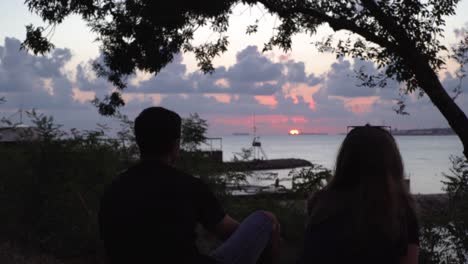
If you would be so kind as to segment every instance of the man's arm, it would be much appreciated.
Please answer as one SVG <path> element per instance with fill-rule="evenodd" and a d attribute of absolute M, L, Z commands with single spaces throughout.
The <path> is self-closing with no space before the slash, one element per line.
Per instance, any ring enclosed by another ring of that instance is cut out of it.
<path fill-rule="evenodd" d="M 239 225 L 239 222 L 234 219 L 230 216 L 226 214 L 224 218 L 216 225 L 214 231 L 213 229 L 214 236 L 215 234 L 217 238 L 222 240 L 223 241 L 227 240 L 236 230 Z"/>
<path fill-rule="evenodd" d="M 199 221 L 205 229 L 209 231 L 219 239 L 225 241 L 234 233 L 240 223 L 231 217 L 225 212 L 217 198 L 215 196 L 213 192 L 209 189 L 207 185 L 200 181 L 198 181 L 196 186 L 197 186 L 198 195 L 199 203 L 198 201 L 199 209 Z"/>

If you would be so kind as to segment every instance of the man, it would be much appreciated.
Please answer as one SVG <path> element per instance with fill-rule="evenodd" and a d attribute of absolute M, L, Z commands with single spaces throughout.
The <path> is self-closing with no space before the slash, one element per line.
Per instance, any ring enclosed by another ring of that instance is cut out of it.
<path fill-rule="evenodd" d="M 226 213 L 214 195 L 202 181 L 190 175 L 177 170 L 174 166 L 179 154 L 179 146 L 181 130 L 181 117 L 174 112 L 160 107 L 151 107 L 143 111 L 135 120 L 135 134 L 141 157 L 140 162 L 120 175 L 106 191 L 102 199 L 99 220 L 101 234 L 109 262 L 114 263 L 235 263 L 243 264 L 256 263 L 266 248 L 274 254 L 278 251 L 279 226 L 274 216 L 267 212 L 256 212 L 249 216 L 240 224 Z M 200 254 L 195 243 L 195 228 L 198 223 L 225 242 L 209 256 Z M 271 254 L 269 259 L 276 260 Z"/>

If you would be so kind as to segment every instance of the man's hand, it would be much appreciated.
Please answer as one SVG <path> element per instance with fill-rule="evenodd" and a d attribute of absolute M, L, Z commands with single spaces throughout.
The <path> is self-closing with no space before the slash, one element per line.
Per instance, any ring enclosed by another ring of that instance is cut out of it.
<path fill-rule="evenodd" d="M 217 238 L 221 239 L 223 241 L 227 240 L 235 231 L 239 225 L 239 222 L 234 219 L 228 215 L 226 214 L 224 218 L 216 225 L 214 232 Z"/>

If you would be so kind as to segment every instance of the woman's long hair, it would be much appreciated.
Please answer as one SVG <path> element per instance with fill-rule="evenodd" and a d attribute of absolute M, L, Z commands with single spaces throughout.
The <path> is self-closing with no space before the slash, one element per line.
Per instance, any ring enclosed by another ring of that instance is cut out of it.
<path fill-rule="evenodd" d="M 412 212 L 412 201 L 404 182 L 404 169 L 402 159 L 396 143 L 392 135 L 383 128 L 367 125 L 361 127 L 357 127 L 350 131 L 344 140 L 338 154 L 334 176 L 326 187 L 310 201 L 309 208 L 310 220 L 309 224 L 317 223 L 326 219 L 331 216 L 345 211 L 349 218 L 350 226 L 349 235 L 360 240 L 366 244 L 375 238 L 384 236 L 388 241 L 395 242 L 407 238 L 407 223 L 408 213 Z"/>

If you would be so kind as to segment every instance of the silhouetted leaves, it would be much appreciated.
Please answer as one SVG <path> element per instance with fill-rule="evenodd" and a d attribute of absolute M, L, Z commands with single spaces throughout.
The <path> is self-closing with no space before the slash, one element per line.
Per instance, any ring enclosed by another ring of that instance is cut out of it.
<path fill-rule="evenodd" d="M 468 24 L 467 27 L 456 31 L 457 35 L 462 39 L 452 49 L 453 53 L 452 58 L 458 63 L 459 67 L 455 74 L 459 81 L 457 85 L 452 88 L 453 96 L 454 101 L 462 92 L 462 84 L 464 80 L 467 76 L 467 72 L 466 67 L 468 64 Z"/>
<path fill-rule="evenodd" d="M 292 183 L 292 190 L 297 193 L 302 195 L 305 199 L 309 195 L 316 192 L 325 187 L 332 177 L 332 172 L 328 169 L 320 165 L 313 164 L 312 166 L 304 168 L 298 170 L 294 169 L 289 172 L 288 177 L 291 177 Z"/>
<path fill-rule="evenodd" d="M 46 37 L 43 36 L 44 28 L 42 27 L 38 27 L 36 28 L 32 25 L 27 25 L 26 28 L 26 38 L 24 42 L 22 43 L 21 48 L 24 49 L 28 49 L 32 50 L 35 55 L 40 54 L 44 54 L 48 52 L 54 48 L 54 45 L 48 41 Z"/>
<path fill-rule="evenodd" d="M 246 34 L 250 35 L 256 33 L 258 30 L 258 24 L 253 24 L 255 25 L 249 25 L 246 30 Z M 255 22 L 258 23 L 258 22 L 259 21 Z"/>
<path fill-rule="evenodd" d="M 404 115 L 409 115 L 409 114 L 406 110 L 405 98 L 404 97 L 400 97 L 399 99 L 398 97 L 396 104 L 393 108 L 393 109 L 397 114 Z"/>
<path fill-rule="evenodd" d="M 445 190 L 448 196 L 448 208 L 443 208 L 442 213 L 436 213 L 423 218 L 420 263 L 438 264 L 439 263 L 466 263 L 468 260 L 468 169 L 468 163 L 465 157 L 451 157 L 452 167 L 449 174 L 444 174 L 445 178 L 443 182 Z"/>
<path fill-rule="evenodd" d="M 102 100 L 95 98 L 92 102 L 98 109 L 100 114 L 103 115 L 108 116 L 113 115 L 115 114 L 117 109 L 125 104 L 121 95 L 119 92 L 114 92 L 109 96 L 104 96 L 106 97 Z"/>
<path fill-rule="evenodd" d="M 183 118 L 182 122 L 181 141 L 181 145 L 184 150 L 191 151 L 196 151 L 200 144 L 205 143 L 206 139 L 207 139 L 206 134 L 208 127 L 207 121 L 203 119 L 196 113 L 193 114 L 189 114 L 191 115 L 187 118 Z"/>

